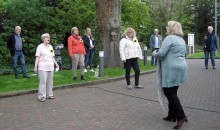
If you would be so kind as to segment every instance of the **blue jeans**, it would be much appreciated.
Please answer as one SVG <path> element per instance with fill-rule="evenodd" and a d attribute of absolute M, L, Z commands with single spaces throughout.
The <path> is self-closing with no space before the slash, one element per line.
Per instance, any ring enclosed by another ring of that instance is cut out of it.
<path fill-rule="evenodd" d="M 20 62 L 21 69 L 22 71 L 23 77 L 26 77 L 26 72 L 25 61 L 25 57 L 22 51 L 15 51 L 15 53 L 12 59 L 13 61 L 13 66 L 14 70 L 15 78 L 18 78 L 18 74 L 17 63 L 19 59 Z"/>
<path fill-rule="evenodd" d="M 94 51 L 90 50 L 91 51 L 86 52 L 85 59 L 84 63 L 85 61 L 85 70 L 88 66 L 89 65 L 91 71 L 92 69 L 93 59 L 94 55 Z"/>
<path fill-rule="evenodd" d="M 208 63 L 209 55 L 210 54 L 212 66 L 214 67 L 215 65 L 215 50 L 207 51 L 206 50 L 204 51 L 205 57 L 205 67 L 208 67 Z"/>
<path fill-rule="evenodd" d="M 151 57 L 151 65 L 157 65 L 157 59 L 152 56 Z M 156 48 L 152 50 L 152 52 L 156 50 L 157 52 L 159 49 L 160 48 Z"/>

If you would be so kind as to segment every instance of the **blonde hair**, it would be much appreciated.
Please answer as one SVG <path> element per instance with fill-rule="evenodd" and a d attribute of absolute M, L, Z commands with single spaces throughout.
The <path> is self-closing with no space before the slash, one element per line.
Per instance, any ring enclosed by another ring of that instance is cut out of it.
<path fill-rule="evenodd" d="M 41 35 L 41 40 L 43 41 L 46 37 L 50 37 L 50 34 L 49 33 L 45 33 Z"/>
<path fill-rule="evenodd" d="M 169 29 L 170 27 L 170 31 L 168 35 L 174 35 L 183 36 L 182 26 L 179 22 L 175 21 L 169 21 L 168 24 Z"/>
<path fill-rule="evenodd" d="M 74 31 L 74 30 L 78 30 L 78 28 L 76 27 L 72 27 L 71 32 L 72 35 Z"/>
<path fill-rule="evenodd" d="M 129 27 L 130 28 L 127 28 L 123 34 L 123 36 L 127 36 L 128 32 L 128 31 L 132 31 L 133 33 L 133 38 L 136 37 L 136 33 L 134 29 Z"/>

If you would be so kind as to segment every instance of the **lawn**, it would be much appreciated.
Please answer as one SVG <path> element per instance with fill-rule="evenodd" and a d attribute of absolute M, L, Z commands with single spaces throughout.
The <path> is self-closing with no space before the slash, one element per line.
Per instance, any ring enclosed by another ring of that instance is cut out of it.
<path fill-rule="evenodd" d="M 94 74 L 96 73 L 88 71 L 85 75 L 86 80 L 84 81 L 80 80 L 80 76 L 79 69 L 77 73 L 78 75 L 78 80 L 74 81 L 72 78 L 72 71 L 70 70 L 62 70 L 54 73 L 54 86 L 57 87 L 65 85 L 73 84 L 77 84 L 85 82 L 90 82 L 96 80 L 111 78 L 121 76 L 125 75 L 123 74 L 125 73 L 123 68 L 121 67 L 119 67 L 115 68 L 105 68 L 104 71 L 104 77 L 95 77 Z M 18 75 L 21 76 L 17 79 L 14 78 L 14 75 L 9 75 L 1 76 L 0 81 L 0 94 L 22 91 L 27 90 L 36 90 L 38 87 L 38 76 L 32 76 L 30 75 L 34 74 L 33 72 L 28 74 L 29 75 L 32 77 L 28 78 L 22 78 L 21 74 Z M 144 66 L 143 61 L 140 61 L 139 63 L 141 72 L 146 72 L 144 71 L 153 70 L 157 68 L 155 66 L 151 66 L 149 60 L 147 66 Z M 132 73 L 134 73 L 133 71 L 132 69 Z"/>
<path fill-rule="evenodd" d="M 189 55 L 187 55 L 187 58 L 204 58 L 204 52 L 199 52 Z M 220 58 L 220 52 L 218 50 L 216 57 L 216 58 Z"/>

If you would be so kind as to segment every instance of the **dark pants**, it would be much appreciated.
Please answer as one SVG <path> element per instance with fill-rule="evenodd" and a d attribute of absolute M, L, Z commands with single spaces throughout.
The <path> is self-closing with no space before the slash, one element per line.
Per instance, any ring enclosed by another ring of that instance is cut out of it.
<path fill-rule="evenodd" d="M 179 86 L 173 86 L 175 87 L 167 88 L 163 88 L 164 93 L 168 100 L 168 106 L 169 110 L 168 112 L 168 116 L 175 118 L 178 120 L 183 118 L 186 117 L 184 111 L 182 107 L 179 99 L 177 95 L 177 91 Z"/>
<path fill-rule="evenodd" d="M 209 55 L 210 54 L 212 66 L 214 67 L 215 65 L 215 50 L 211 50 L 211 51 L 204 50 L 205 58 L 205 67 L 208 67 L 208 63 Z"/>
<path fill-rule="evenodd" d="M 155 65 L 153 64 L 157 65 L 157 59 L 155 57 L 151 56 L 151 65 Z M 154 48 L 152 51 L 152 52 L 156 50 L 157 51 L 160 49 L 158 48 Z"/>
<path fill-rule="evenodd" d="M 94 51 L 93 50 L 89 50 L 91 51 L 86 52 L 85 59 L 85 68 L 86 70 L 89 64 L 90 70 L 92 70 L 93 59 L 94 55 Z"/>
<path fill-rule="evenodd" d="M 25 57 L 22 51 L 15 51 L 15 53 L 12 59 L 13 61 L 13 66 L 14 70 L 15 78 L 18 78 L 18 74 L 17 63 L 19 59 L 20 62 L 21 69 L 22 71 L 23 77 L 26 77 L 26 72 L 25 61 Z"/>
<path fill-rule="evenodd" d="M 139 79 L 140 71 L 138 63 L 138 59 L 136 58 L 131 58 L 133 59 L 127 59 L 125 64 L 124 62 L 124 67 L 126 71 L 126 74 L 125 74 L 127 85 L 130 85 L 130 74 L 131 66 L 135 72 L 135 86 L 139 85 Z"/>

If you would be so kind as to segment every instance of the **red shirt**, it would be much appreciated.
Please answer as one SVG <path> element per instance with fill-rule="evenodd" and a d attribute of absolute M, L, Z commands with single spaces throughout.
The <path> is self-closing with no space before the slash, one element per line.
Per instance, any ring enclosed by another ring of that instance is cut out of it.
<path fill-rule="evenodd" d="M 80 39 L 79 40 L 75 38 L 71 35 L 70 37 L 69 35 L 68 42 L 68 49 L 70 57 L 73 57 L 74 54 L 81 54 L 85 55 L 86 53 L 83 41 L 84 40 Z"/>

